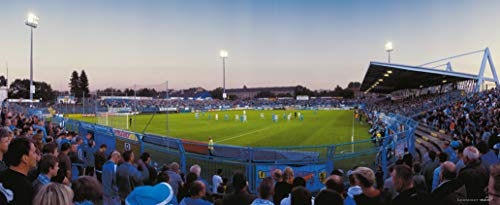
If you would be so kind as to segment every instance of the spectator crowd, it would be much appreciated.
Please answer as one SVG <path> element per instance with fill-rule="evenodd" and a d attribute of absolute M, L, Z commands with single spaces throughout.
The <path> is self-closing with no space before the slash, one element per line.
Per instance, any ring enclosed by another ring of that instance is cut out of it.
<path fill-rule="evenodd" d="M 231 170 L 232 176 L 224 176 L 221 169 L 214 172 L 211 179 L 204 179 L 201 174 L 203 168 L 196 164 L 192 165 L 186 174 L 181 172 L 179 163 L 173 162 L 160 167 L 154 166 L 152 156 L 145 151 L 138 156 L 132 151 L 108 150 L 107 144 L 97 144 L 92 133 L 82 136 L 37 117 L 2 109 L 0 136 L 0 204 L 32 205 L 97 204 L 131 204 L 169 204 L 192 205 L 220 204 L 225 205 L 266 205 L 270 204 L 291 205 L 353 204 L 362 205 L 392 204 L 394 205 L 433 204 L 500 204 L 500 166 L 499 159 L 500 135 L 498 131 L 500 115 L 499 90 L 490 90 L 468 97 L 463 101 L 449 104 L 438 109 L 427 112 L 421 120 L 436 129 L 442 129 L 454 139 L 446 143 L 439 154 L 431 150 L 421 162 L 413 160 L 413 156 L 406 149 L 403 157 L 397 160 L 386 170 L 363 167 L 354 167 L 346 172 L 336 169 L 324 180 L 324 188 L 320 190 L 308 190 L 307 179 L 296 175 L 292 167 L 273 170 L 271 175 L 262 179 L 255 193 L 250 190 L 246 174 L 237 170 Z M 384 125 L 375 123 L 374 133 L 380 133 Z M 425 104 L 429 99 L 412 101 L 416 104 Z M 384 171 L 389 177 L 384 179 Z"/>

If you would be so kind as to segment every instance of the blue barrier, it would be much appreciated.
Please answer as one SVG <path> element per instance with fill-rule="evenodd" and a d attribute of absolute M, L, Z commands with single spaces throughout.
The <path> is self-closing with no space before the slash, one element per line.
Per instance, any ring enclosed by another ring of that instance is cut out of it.
<path fill-rule="evenodd" d="M 214 145 L 215 155 L 211 156 L 208 153 L 208 144 L 201 142 L 189 141 L 147 133 L 143 134 L 113 128 L 69 119 L 56 116 L 52 117 L 53 122 L 62 125 L 68 130 L 77 131 L 82 137 L 89 132 L 93 132 L 97 145 L 104 144 L 108 145 L 107 155 L 113 150 L 124 150 L 117 143 L 128 143 L 138 146 L 137 153 L 149 152 L 154 160 L 163 164 L 168 164 L 172 162 L 179 162 L 182 172 L 188 173 L 188 167 L 194 164 L 199 164 L 204 170 L 200 176 L 205 179 L 210 179 L 217 169 L 223 169 L 223 175 L 230 177 L 234 170 L 240 170 L 248 176 L 250 191 L 256 191 L 258 185 L 263 178 L 271 175 L 272 170 L 289 166 L 296 170 L 296 176 L 302 176 L 308 178 L 308 188 L 314 191 L 322 187 L 322 183 L 333 169 L 338 168 L 349 169 L 356 165 L 376 167 L 380 166 L 383 170 L 387 170 L 387 166 L 393 162 L 395 158 L 387 159 L 387 152 L 391 149 L 391 156 L 396 156 L 401 153 L 403 148 L 407 147 L 414 154 L 414 133 L 418 123 L 409 118 L 392 114 L 379 116 L 386 127 L 386 136 L 380 140 L 384 143 L 380 145 L 373 140 L 364 140 L 339 144 L 316 146 L 270 147 L 245 147 L 222 145 Z M 354 160 L 360 160 L 359 164 L 353 164 Z"/>

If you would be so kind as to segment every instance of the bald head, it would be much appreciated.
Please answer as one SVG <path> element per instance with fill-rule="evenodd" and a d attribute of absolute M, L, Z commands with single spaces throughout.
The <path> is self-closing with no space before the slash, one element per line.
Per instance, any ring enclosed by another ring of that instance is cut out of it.
<path fill-rule="evenodd" d="M 344 191 L 344 186 L 343 182 L 342 177 L 341 177 L 337 175 L 332 175 L 328 177 L 326 182 L 325 184 L 327 189 L 333 190 L 339 193 L 345 192 Z"/>
<path fill-rule="evenodd" d="M 464 159 L 464 163 L 466 163 L 466 164 L 470 162 L 478 160 L 480 157 L 480 153 L 477 148 L 476 148 L 473 146 L 469 146 L 465 148 L 463 152 Z"/>
<path fill-rule="evenodd" d="M 449 161 L 445 161 L 441 166 L 440 171 L 440 177 L 442 181 L 445 180 L 452 180 L 456 178 L 456 167 L 454 163 Z"/>

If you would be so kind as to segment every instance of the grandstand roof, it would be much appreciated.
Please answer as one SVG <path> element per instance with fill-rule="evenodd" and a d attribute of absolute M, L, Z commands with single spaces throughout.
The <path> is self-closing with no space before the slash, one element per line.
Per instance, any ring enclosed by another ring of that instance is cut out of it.
<path fill-rule="evenodd" d="M 361 91 L 387 94 L 398 90 L 411 89 L 417 89 L 440 85 L 447 83 L 464 81 L 469 80 L 476 80 L 478 79 L 477 75 L 441 70 L 427 68 L 414 66 L 376 62 L 372 62 L 371 61 L 361 86 Z"/>

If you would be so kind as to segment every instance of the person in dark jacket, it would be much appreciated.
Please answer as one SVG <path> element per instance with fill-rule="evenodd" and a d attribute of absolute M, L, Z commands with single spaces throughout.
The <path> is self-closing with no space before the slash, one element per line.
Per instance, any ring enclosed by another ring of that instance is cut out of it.
<path fill-rule="evenodd" d="M 126 197 L 130 194 L 136 186 L 143 185 L 145 180 L 148 178 L 149 174 L 148 170 L 142 161 L 142 160 L 137 161 L 139 166 L 140 166 L 142 171 L 140 171 L 135 167 L 132 164 L 134 160 L 134 153 L 131 151 L 125 151 L 122 156 L 123 156 L 124 163 L 120 165 L 116 171 L 116 175 L 119 195 L 121 200 L 125 201 Z"/>
<path fill-rule="evenodd" d="M 441 165 L 439 178 L 440 183 L 436 189 L 431 193 L 431 198 L 435 204 L 458 205 L 467 204 L 466 200 L 467 196 L 465 186 L 461 180 L 456 178 L 456 167 L 453 162 L 447 161 Z"/>
<path fill-rule="evenodd" d="M 393 199 L 391 204 L 396 205 L 416 205 L 427 204 L 431 202 L 430 196 L 425 192 L 420 191 L 414 186 L 413 181 L 413 174 L 412 170 L 409 166 L 405 165 L 396 165 L 392 173 L 391 173 L 393 180 L 395 190 L 400 194 Z"/>
<path fill-rule="evenodd" d="M 439 166 L 439 162 L 436 159 L 437 154 L 433 151 L 430 151 L 428 154 L 430 160 L 428 161 L 423 165 L 422 174 L 425 178 L 425 180 L 427 187 L 428 191 L 430 192 L 432 187 L 433 173 L 435 169 Z"/>
<path fill-rule="evenodd" d="M 235 204 L 242 205 L 249 205 L 258 197 L 254 195 L 250 195 L 247 190 L 248 186 L 246 185 L 248 184 L 247 179 L 245 175 L 241 173 L 235 173 L 232 180 L 232 184 L 234 191 L 233 193 L 226 196 L 222 199 L 222 204 L 225 205 L 231 205 Z"/>
<path fill-rule="evenodd" d="M 489 176 L 488 171 L 482 164 L 480 158 L 480 153 L 474 146 L 470 146 L 465 148 L 463 154 L 465 167 L 461 169 L 460 174 L 459 172 L 458 178 L 464 182 L 466 188 L 467 196 L 468 200 L 480 200 L 486 198 L 486 194 L 484 190 L 488 183 Z"/>
<path fill-rule="evenodd" d="M 143 183 L 146 185 L 152 185 L 156 184 L 157 171 L 156 170 L 153 166 L 150 165 L 151 159 L 151 155 L 147 152 L 143 152 L 140 157 L 140 158 L 144 163 L 149 173 L 148 179 Z"/>
<path fill-rule="evenodd" d="M 105 153 L 107 149 L 107 145 L 102 143 L 98 151 L 94 153 L 95 163 L 96 175 L 98 180 L 102 183 L 102 174 L 103 166 L 106 161 L 106 157 Z"/>

